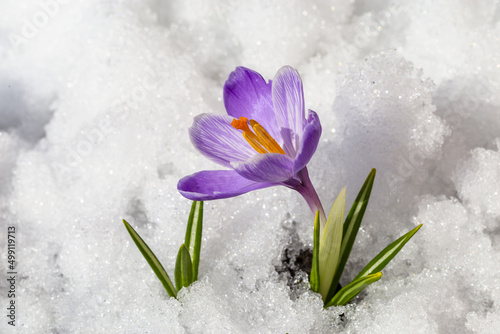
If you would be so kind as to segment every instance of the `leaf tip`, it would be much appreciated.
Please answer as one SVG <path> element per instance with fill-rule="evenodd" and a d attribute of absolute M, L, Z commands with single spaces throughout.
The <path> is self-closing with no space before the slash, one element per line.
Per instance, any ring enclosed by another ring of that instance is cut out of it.
<path fill-rule="evenodd" d="M 135 231 L 131 225 L 124 219 L 122 219 L 122 221 L 125 227 L 129 233 L 134 233 L 132 232 L 131 231 L 131 230 L 135 232 Z"/>
<path fill-rule="evenodd" d="M 423 225 L 424 224 L 419 224 L 419 225 L 415 227 L 411 232 L 410 230 L 409 236 L 410 238 L 418 232 L 419 230 Z"/>

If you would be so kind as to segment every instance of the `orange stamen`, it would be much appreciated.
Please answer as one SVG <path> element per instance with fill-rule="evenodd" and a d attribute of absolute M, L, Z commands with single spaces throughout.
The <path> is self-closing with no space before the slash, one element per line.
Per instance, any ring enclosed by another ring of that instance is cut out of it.
<path fill-rule="evenodd" d="M 230 123 L 234 128 L 242 131 L 243 136 L 252 147 L 259 153 L 274 153 L 285 154 L 284 150 L 281 148 L 274 138 L 272 138 L 266 130 L 256 121 L 251 119 L 249 122 L 252 127 L 254 131 L 253 133 L 248 125 L 248 119 L 245 117 L 240 117 L 239 119 L 235 119 Z"/>
<path fill-rule="evenodd" d="M 260 143 L 271 153 L 276 153 L 285 154 L 284 150 L 282 149 L 276 141 L 259 123 L 254 120 L 250 120 L 249 122 L 252 127 L 258 138 Z"/>

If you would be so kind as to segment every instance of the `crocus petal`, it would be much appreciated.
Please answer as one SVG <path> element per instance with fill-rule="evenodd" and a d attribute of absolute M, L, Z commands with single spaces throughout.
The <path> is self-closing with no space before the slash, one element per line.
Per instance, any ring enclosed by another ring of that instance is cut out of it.
<path fill-rule="evenodd" d="M 293 172 L 295 174 L 305 167 L 315 152 L 322 132 L 322 129 L 318 115 L 313 111 L 309 110 L 308 120 L 301 137 L 298 151 L 294 163 Z"/>
<path fill-rule="evenodd" d="M 299 137 L 302 132 L 306 122 L 305 117 L 303 90 L 301 78 L 296 70 L 289 66 L 283 66 L 277 73 L 273 81 L 272 88 L 272 97 L 275 115 L 280 132 L 283 139 L 284 150 L 289 155 L 294 157 L 298 149 L 300 139 Z"/>
<path fill-rule="evenodd" d="M 258 182 L 280 183 L 290 179 L 293 175 L 293 159 L 285 155 L 276 153 L 270 153 L 266 154 L 259 154 L 248 160 L 243 162 L 238 162 L 232 163 L 232 166 L 238 174 L 250 180 Z"/>
<path fill-rule="evenodd" d="M 230 75 L 224 86 L 223 94 L 225 107 L 228 114 L 234 118 L 245 117 L 249 119 L 253 119 L 260 123 L 278 142 L 281 142 L 281 137 L 278 130 L 273 110 L 273 104 L 271 96 L 271 82 L 267 83 L 260 74 L 244 67 L 237 67 Z"/>
<path fill-rule="evenodd" d="M 189 199 L 199 201 L 220 199 L 233 197 L 255 190 L 273 186 L 274 184 L 251 181 L 241 176 L 233 170 L 215 170 L 211 171 L 202 171 L 182 178 L 178 183 L 177 187 L 180 194 Z"/>
<path fill-rule="evenodd" d="M 239 130 L 237 130 L 230 125 L 233 118 L 226 115 L 202 114 L 195 117 L 192 126 L 189 130 L 191 140 L 194 146 L 203 154 L 213 161 L 226 167 L 230 167 L 231 162 L 248 160 L 252 156 L 257 154 L 244 138 Z"/>

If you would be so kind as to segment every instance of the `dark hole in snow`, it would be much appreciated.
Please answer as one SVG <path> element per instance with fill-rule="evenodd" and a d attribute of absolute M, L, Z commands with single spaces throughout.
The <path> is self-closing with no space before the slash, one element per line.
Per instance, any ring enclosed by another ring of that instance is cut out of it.
<path fill-rule="evenodd" d="M 290 296 L 292 300 L 296 300 L 303 293 L 311 288 L 308 282 L 312 264 L 312 258 L 313 252 L 312 247 L 306 245 L 301 241 L 296 229 L 296 223 L 288 216 L 281 225 L 289 232 L 289 239 L 282 252 L 278 264 L 274 267 L 280 278 L 285 281 L 290 289 Z M 352 299 L 350 303 L 358 303 L 366 297 L 366 292 L 362 291 L 359 295 Z M 345 324 L 348 320 L 344 312 L 338 315 L 341 323 Z M 337 284 L 336 293 L 342 288 L 342 284 Z"/>
<path fill-rule="evenodd" d="M 312 247 L 303 244 L 296 230 L 296 223 L 287 218 L 287 230 L 290 232 L 289 241 L 283 250 L 279 260 L 279 264 L 275 268 L 275 269 L 282 279 L 286 280 L 287 284 L 291 291 L 291 298 L 294 299 L 298 298 L 301 293 L 310 288 L 308 282 L 312 264 L 312 256 L 313 252 Z M 341 285 L 339 284 L 336 291 L 341 290 Z"/>

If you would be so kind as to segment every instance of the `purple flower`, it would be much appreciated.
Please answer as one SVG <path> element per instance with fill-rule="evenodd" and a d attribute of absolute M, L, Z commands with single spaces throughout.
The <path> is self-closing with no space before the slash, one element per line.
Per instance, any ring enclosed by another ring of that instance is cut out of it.
<path fill-rule="evenodd" d="M 178 184 L 178 190 L 185 197 L 192 200 L 212 200 L 237 196 L 250 191 L 278 185 L 283 185 L 299 192 L 305 199 L 313 212 L 320 210 L 322 221 L 326 221 L 323 209 L 315 190 L 309 178 L 306 166 L 316 150 L 321 133 L 321 124 L 316 113 L 310 109 L 306 120 L 305 115 L 302 81 L 297 71 L 288 65 L 280 69 L 272 82 L 266 82 L 259 73 L 243 67 L 239 67 L 231 73 L 224 87 L 224 103 L 228 115 L 202 114 L 194 118 L 193 124 L 189 131 L 192 143 L 204 156 L 229 169 L 202 171 L 182 178 Z"/>

